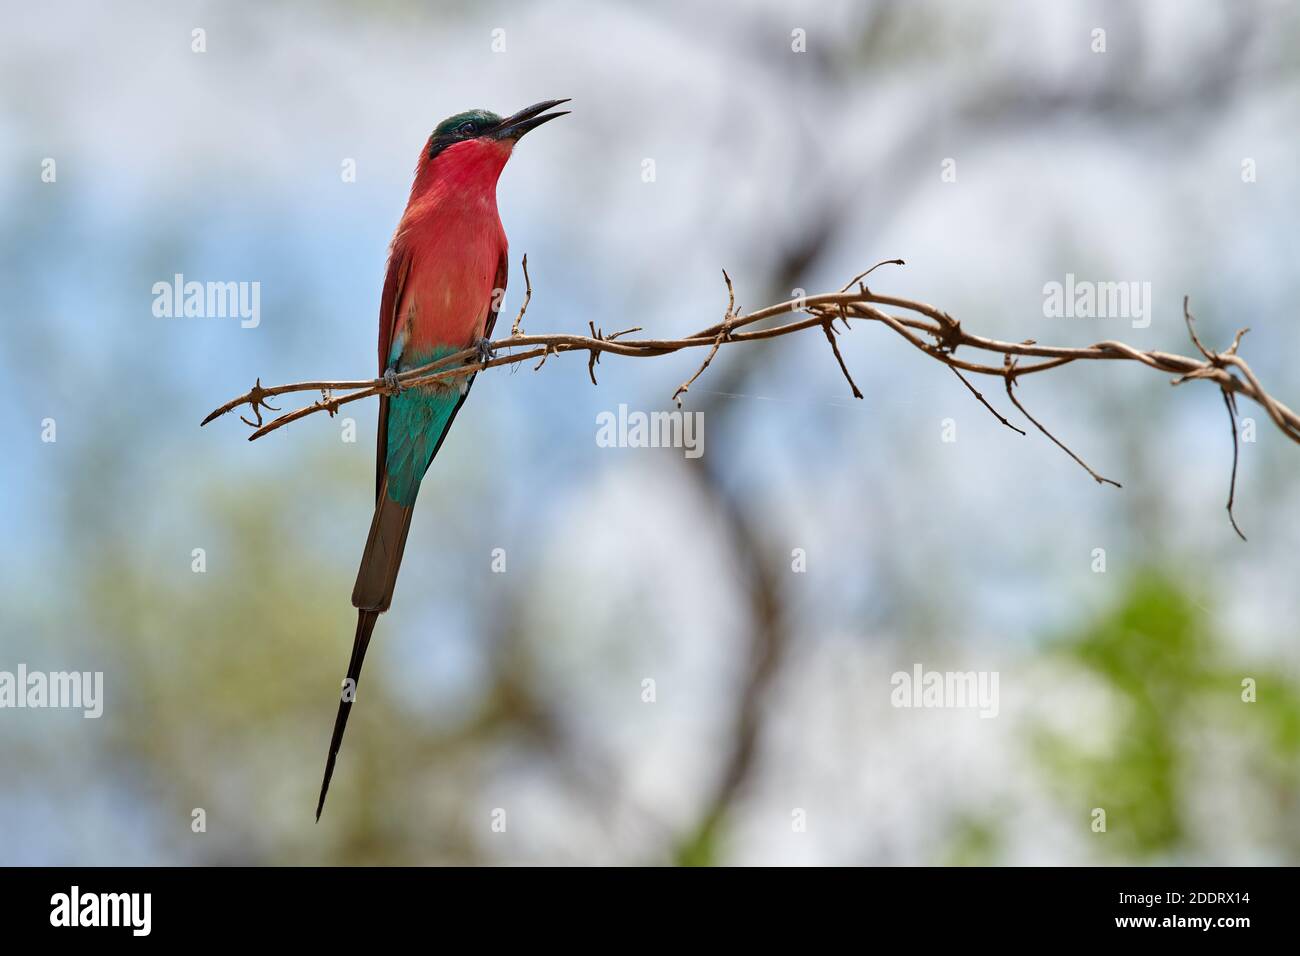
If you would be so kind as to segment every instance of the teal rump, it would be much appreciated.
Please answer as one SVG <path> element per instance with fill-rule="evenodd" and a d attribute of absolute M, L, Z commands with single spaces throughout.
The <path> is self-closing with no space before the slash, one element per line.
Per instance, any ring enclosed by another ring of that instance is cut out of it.
<path fill-rule="evenodd" d="M 415 503 L 421 481 L 429 467 L 453 416 L 463 397 L 459 388 L 453 385 L 449 388 L 420 387 L 407 389 L 389 399 L 386 461 L 389 497 L 400 506 L 409 507 Z M 455 349 L 439 348 L 423 354 L 403 356 L 402 368 L 416 368 L 453 353 Z"/>

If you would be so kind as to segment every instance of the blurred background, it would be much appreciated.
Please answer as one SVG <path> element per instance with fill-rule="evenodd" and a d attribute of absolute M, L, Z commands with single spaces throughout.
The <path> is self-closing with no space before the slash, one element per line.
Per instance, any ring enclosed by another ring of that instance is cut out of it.
<path fill-rule="evenodd" d="M 953 375 L 878 325 L 859 324 L 838 343 L 866 399 L 854 402 L 820 332 L 724 350 L 688 395 L 686 409 L 704 413 L 704 451 L 597 447 L 601 411 L 662 409 L 702 356 L 604 360 L 593 388 L 581 354 L 483 374 L 424 485 L 393 609 L 380 622 L 324 816 L 312 815 L 356 618 L 349 596 L 373 506 L 374 402 L 296 423 L 252 444 L 234 415 L 199 429 L 204 414 L 252 384 L 371 376 L 386 251 L 419 151 L 438 120 L 472 106 L 507 113 L 544 98 L 573 97 L 573 114 L 524 140 L 497 191 L 513 254 L 506 315 L 518 309 L 524 252 L 534 286 L 529 332 L 643 327 L 652 335 L 684 335 L 722 318 L 727 268 L 742 309 L 827 290 L 887 256 L 908 261 L 872 276 L 873 290 L 930 301 L 990 337 L 1083 345 L 1107 338 L 1189 354 L 1180 301 L 1189 294 L 1205 341 L 1220 349 L 1249 324 L 1242 352 L 1279 399 L 1300 404 L 1297 247 L 1300 18 L 1293 3 L 632 2 L 4 4 L 0 46 L 1 407 L 0 670 L 103 671 L 105 712 L 0 709 L 0 864 L 1057 864 L 1300 863 L 1299 449 L 1250 404 L 1256 440 L 1242 444 L 1236 513 L 1250 543 L 1236 539 L 1225 513 L 1232 440 L 1218 391 L 1126 363 L 1078 365 L 1022 382 L 1025 406 L 1122 490 L 1099 486 L 1041 435 L 1018 436 L 998 424 Z M 915 667 L 999 674 L 999 715 L 891 707 L 891 675 Z M 1043 285 L 1066 277 L 1152 283 L 1154 321 L 1044 318 Z M 187 280 L 260 282 L 261 322 L 153 316 L 153 283 Z M 983 392 L 1015 421 L 995 381 Z"/>

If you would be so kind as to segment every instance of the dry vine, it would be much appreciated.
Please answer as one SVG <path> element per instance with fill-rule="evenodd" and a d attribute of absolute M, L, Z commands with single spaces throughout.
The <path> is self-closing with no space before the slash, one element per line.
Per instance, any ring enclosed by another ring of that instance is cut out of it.
<path fill-rule="evenodd" d="M 1233 514 L 1238 455 L 1236 395 L 1245 396 L 1261 406 L 1285 436 L 1300 444 L 1300 416 L 1268 394 L 1237 350 L 1247 329 L 1239 330 L 1229 348 L 1219 354 L 1205 347 L 1197 336 L 1187 299 L 1183 299 L 1186 326 L 1200 359 L 1156 350 L 1144 351 L 1111 339 L 1083 348 L 1038 345 L 1034 340 L 1011 343 L 972 334 L 950 315 L 925 303 L 872 293 L 862 280 L 882 264 L 903 264 L 902 260 L 887 260 L 858 275 L 839 291 L 787 301 L 743 315 L 736 307 L 731 278 L 723 271 L 729 303 L 722 321 L 683 339 L 631 339 L 623 337 L 642 330 L 638 327 L 607 334 L 589 322 L 590 334 L 526 334 L 520 326 L 532 294 L 524 257 L 525 299 L 508 337 L 490 342 L 493 358 L 483 363 L 475 346 L 423 366 L 398 373 L 398 389 L 421 386 L 491 368 L 538 359 L 535 369 L 540 369 L 550 355 L 571 351 L 587 351 L 590 379 L 596 384 L 595 367 L 602 353 L 649 358 L 691 348 L 709 349 L 700 368 L 671 395 L 677 405 L 724 345 L 775 338 L 820 326 L 856 399 L 862 397 L 836 344 L 837 320 L 848 330 L 851 319 L 874 321 L 887 326 L 925 354 L 950 367 L 977 399 L 1006 427 L 1025 435 L 995 409 L 961 372 L 1001 377 L 1009 399 L 1026 419 L 1074 459 L 1099 483 L 1119 484 L 1100 475 L 1028 413 L 1012 390 L 1021 377 L 1082 360 L 1124 360 L 1176 375 L 1174 386 L 1195 378 L 1211 381 L 1220 388 L 1231 419 L 1234 455 L 1227 507 L 1234 530 L 1244 539 Z M 348 381 L 318 381 L 263 387 L 259 378 L 251 390 L 212 411 L 202 425 L 248 404 L 257 421 L 240 418 L 254 428 L 250 441 L 310 414 L 325 411 L 332 416 L 344 404 L 391 391 L 383 379 Z M 265 400 L 282 394 L 321 391 L 320 399 L 263 423 L 261 410 L 281 411 Z M 1002 357 L 999 365 L 956 357 L 960 346 Z M 787 314 L 802 315 L 793 321 L 750 331 L 739 331 L 760 321 Z M 1022 365 L 1021 358 L 1043 359 Z M 891 314 L 884 309 L 901 310 L 904 314 Z"/>

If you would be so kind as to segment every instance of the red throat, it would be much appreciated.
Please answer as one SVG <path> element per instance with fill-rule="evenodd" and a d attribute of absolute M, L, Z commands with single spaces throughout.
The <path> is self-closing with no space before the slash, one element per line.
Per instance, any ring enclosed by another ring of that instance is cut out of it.
<path fill-rule="evenodd" d="M 422 152 L 411 193 L 412 202 L 451 193 L 494 196 L 496 183 L 513 150 L 514 141 L 480 138 L 457 143 L 444 149 L 430 160 L 427 148 Z"/>

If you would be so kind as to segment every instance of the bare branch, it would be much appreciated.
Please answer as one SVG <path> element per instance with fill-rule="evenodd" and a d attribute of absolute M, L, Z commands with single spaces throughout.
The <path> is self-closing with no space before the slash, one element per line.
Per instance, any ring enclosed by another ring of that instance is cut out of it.
<path fill-rule="evenodd" d="M 677 404 L 725 345 L 779 338 L 817 327 L 827 336 L 834 356 L 855 397 L 862 397 L 840 352 L 833 323 L 839 318 L 847 329 L 852 318 L 878 322 L 930 357 L 950 367 L 977 399 L 1008 428 L 1026 434 L 998 413 L 961 372 L 1003 378 L 1010 401 L 1034 426 L 1068 454 L 1099 483 L 1119 484 L 1098 474 L 1026 411 L 1013 392 L 1016 379 L 1082 361 L 1131 361 L 1174 376 L 1174 385 L 1193 380 L 1208 380 L 1220 389 L 1232 415 L 1234 458 L 1228 515 L 1237 529 L 1232 511 L 1239 454 L 1235 399 L 1241 395 L 1259 404 L 1285 436 L 1300 444 L 1300 415 L 1270 395 L 1238 351 L 1246 328 L 1238 331 L 1230 348 L 1217 354 L 1199 340 L 1186 298 L 1183 305 L 1188 331 L 1199 357 L 1136 348 L 1110 339 L 1087 347 L 1044 346 L 1032 340 L 1007 342 L 973 334 L 947 313 L 923 302 L 873 293 L 861 282 L 872 270 L 856 276 L 840 291 L 785 301 L 742 315 L 736 306 L 733 282 L 724 270 L 729 302 L 723 320 L 682 339 L 624 338 L 641 330 L 639 326 L 608 335 L 589 321 L 590 334 L 525 335 L 521 324 L 532 294 L 524 258 L 525 296 L 509 336 L 488 344 L 492 357 L 485 361 L 475 346 L 396 375 L 399 387 L 454 387 L 456 379 L 490 368 L 535 360 L 539 370 L 550 356 L 572 351 L 587 351 L 589 376 L 595 384 L 595 367 L 604 352 L 643 359 L 695 348 L 709 349 L 699 369 L 672 394 Z M 355 381 L 312 381 L 264 388 L 258 379 L 251 390 L 214 410 L 202 422 L 206 424 L 246 404 L 252 411 L 250 441 L 318 411 L 334 414 L 344 404 L 391 391 L 390 383 L 381 378 Z M 280 411 L 266 399 L 297 392 L 321 392 L 320 399 L 264 422 L 261 410 Z M 752 328 L 758 322 L 784 315 L 792 317 L 784 324 Z M 901 264 L 901 260 L 885 260 L 882 264 Z M 957 358 L 958 347 L 968 350 Z"/>

